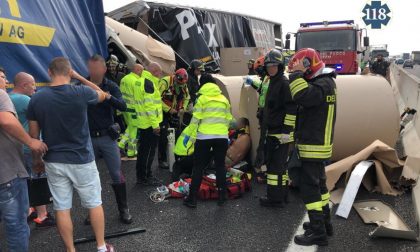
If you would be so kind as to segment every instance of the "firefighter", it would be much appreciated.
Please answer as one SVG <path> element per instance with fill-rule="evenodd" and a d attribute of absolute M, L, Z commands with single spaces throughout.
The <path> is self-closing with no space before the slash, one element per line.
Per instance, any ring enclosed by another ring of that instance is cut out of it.
<path fill-rule="evenodd" d="M 249 85 L 255 89 L 259 93 L 258 104 L 257 117 L 259 121 L 260 131 L 260 137 L 259 144 L 257 150 L 257 156 L 255 162 L 255 169 L 257 173 L 257 178 L 259 182 L 263 180 L 263 173 L 261 167 L 265 164 L 264 157 L 264 147 L 266 136 L 266 127 L 263 121 L 264 115 L 263 115 L 266 97 L 267 91 L 269 86 L 270 78 L 267 74 L 264 65 L 264 57 L 266 56 L 262 56 L 256 60 L 253 66 L 259 78 L 255 79 L 249 76 L 245 80 L 245 84 Z"/>
<path fill-rule="evenodd" d="M 284 207 L 287 202 L 288 192 L 288 175 L 286 165 L 289 153 L 289 146 L 293 139 L 293 135 L 296 117 L 297 108 L 295 104 L 292 100 L 291 94 L 289 88 L 289 81 L 284 75 L 284 67 L 283 56 L 279 50 L 273 49 L 265 56 L 264 63 L 267 73 L 270 77 L 269 87 L 267 92 L 264 110 L 264 122 L 267 128 L 266 146 L 267 182 L 267 196 L 260 198 L 260 205 L 267 207 Z"/>
<path fill-rule="evenodd" d="M 304 224 L 305 234 L 295 236 L 294 240 L 296 244 L 309 246 L 310 245 L 328 245 L 327 235 L 333 234 L 330 215 L 329 200 L 330 195 L 326 186 L 325 162 L 331 158 L 332 154 L 334 128 L 336 116 L 336 85 L 334 79 L 337 76 L 333 69 L 325 68 L 325 64 L 321 61 L 319 53 L 313 49 L 305 48 L 297 52 L 289 62 L 290 80 L 290 89 L 293 99 L 298 105 L 298 116 L 296 130 L 296 144 L 298 156 L 301 162 L 301 166 L 297 168 L 299 180 L 298 182 L 301 194 L 309 216 L 310 222 Z"/>
<path fill-rule="evenodd" d="M 127 157 L 130 159 L 135 159 L 137 152 L 137 139 L 138 123 L 138 119 L 135 108 L 136 104 L 136 100 L 134 98 L 134 91 L 135 83 L 141 79 L 141 75 L 144 70 L 143 66 L 139 64 L 133 65 L 133 71 L 122 79 L 120 84 L 120 88 L 123 98 L 127 105 L 127 110 L 123 114 L 124 119 L 127 126 L 125 132 L 121 137 L 118 143 L 119 148 L 124 150 L 127 145 Z"/>
<path fill-rule="evenodd" d="M 159 87 L 162 99 L 163 120 L 160 126 L 161 131 L 158 148 L 159 167 L 165 169 L 169 168 L 167 161 L 168 127 L 172 127 L 176 129 L 176 138 L 180 133 L 181 129 L 181 123 L 184 113 L 188 108 L 190 97 L 187 86 L 188 76 L 187 71 L 183 68 L 181 68 L 176 71 L 174 75 L 167 76 L 162 78 L 159 83 Z"/>
<path fill-rule="evenodd" d="M 218 192 L 218 205 L 223 206 L 226 200 L 226 179 L 225 158 L 228 147 L 228 132 L 229 126 L 233 119 L 231 112 L 231 107 L 227 98 L 223 96 L 220 88 L 216 85 L 213 77 L 209 74 L 203 74 L 200 79 L 201 87 L 199 91 L 199 96 L 193 110 L 193 117 L 187 131 L 184 131 L 185 135 L 183 143 L 186 148 L 189 140 L 196 136 L 194 148 L 194 163 L 192 175 L 192 180 L 188 197 L 184 201 L 184 205 L 191 208 L 195 208 L 197 204 L 197 194 L 202 181 L 203 171 L 212 158 L 214 159 Z"/>
<path fill-rule="evenodd" d="M 201 74 L 205 72 L 205 70 L 204 63 L 201 61 L 196 59 L 192 61 L 191 61 L 190 65 L 188 69 L 188 87 L 189 93 L 191 97 L 191 104 L 194 105 L 196 101 L 197 97 L 197 94 L 200 86 L 199 81 L 199 79 L 198 79 Z"/>
<path fill-rule="evenodd" d="M 134 92 L 134 98 L 136 102 L 135 110 L 139 120 L 138 127 L 139 142 L 138 147 L 137 161 L 136 166 L 137 184 L 146 185 L 156 185 L 161 183 L 152 175 L 151 167 L 154 159 L 155 153 L 159 138 L 160 133 L 160 129 L 159 125 L 162 121 L 162 105 L 160 93 L 157 85 L 162 69 L 158 63 L 153 62 L 149 64 L 147 70 L 144 70 L 141 79 L 135 83 Z"/>

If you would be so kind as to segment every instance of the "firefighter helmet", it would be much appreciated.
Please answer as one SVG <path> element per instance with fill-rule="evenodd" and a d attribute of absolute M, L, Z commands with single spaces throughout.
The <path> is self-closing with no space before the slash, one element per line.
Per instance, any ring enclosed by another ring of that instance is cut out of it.
<path fill-rule="evenodd" d="M 302 60 L 303 62 L 303 66 L 307 68 L 308 68 L 304 74 L 305 79 L 311 79 L 319 75 L 325 67 L 325 64 L 321 59 L 319 52 L 311 48 L 304 48 L 302 49 L 301 49 L 297 52 L 295 54 L 290 60 L 288 65 L 289 71 L 293 72 L 293 67 L 296 65 L 298 61 Z"/>
<path fill-rule="evenodd" d="M 187 83 L 188 79 L 188 75 L 186 70 L 183 68 L 178 69 L 175 73 L 175 78 L 177 82 L 177 83 L 182 84 L 183 84 Z"/>
<path fill-rule="evenodd" d="M 275 49 L 273 49 L 267 53 L 264 59 L 264 64 L 265 66 L 272 65 L 283 65 L 284 63 L 284 59 L 282 54 L 279 50 Z"/>
<path fill-rule="evenodd" d="M 190 69 L 194 70 L 198 69 L 199 70 L 202 72 L 206 71 L 205 70 L 204 64 L 201 60 L 195 59 L 196 60 L 192 60 L 190 64 Z"/>

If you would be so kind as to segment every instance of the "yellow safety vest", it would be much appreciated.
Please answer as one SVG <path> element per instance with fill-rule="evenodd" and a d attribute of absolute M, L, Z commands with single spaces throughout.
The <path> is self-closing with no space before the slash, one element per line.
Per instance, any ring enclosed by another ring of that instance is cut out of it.
<path fill-rule="evenodd" d="M 138 124 L 137 126 L 141 129 L 154 128 L 158 128 L 160 123 L 162 120 L 162 107 L 159 90 L 157 89 L 155 84 L 149 79 L 143 77 L 143 75 L 139 80 L 135 82 L 134 93 L 134 99 L 136 104 L 135 109 L 138 120 Z"/>
<path fill-rule="evenodd" d="M 186 127 L 188 128 L 185 128 L 177 140 L 175 145 L 174 152 L 176 155 L 181 156 L 189 156 L 193 154 L 194 152 L 194 148 L 195 136 L 190 136 L 190 138 L 188 142 L 187 141 L 187 146 L 184 146 L 184 140 L 187 135 L 186 136 L 185 132 L 189 131 L 190 126 Z"/>
<path fill-rule="evenodd" d="M 136 121 L 136 113 L 135 109 L 136 103 L 134 97 L 134 90 L 135 82 L 139 80 L 140 80 L 141 77 L 136 74 L 132 72 L 131 72 L 121 79 L 120 86 L 120 90 L 122 94 L 122 96 L 127 105 L 127 109 L 123 114 L 125 120 L 127 124 L 129 124 Z"/>
<path fill-rule="evenodd" d="M 185 132 L 187 136 L 197 135 L 197 139 L 200 136 L 219 136 L 223 138 L 228 136 L 228 132 L 229 126 L 233 119 L 231 112 L 231 107 L 229 102 L 226 97 L 222 95 L 220 88 L 215 83 L 207 83 L 202 86 L 198 92 L 199 96 L 193 110 L 193 116 L 190 124 L 191 128 Z"/>

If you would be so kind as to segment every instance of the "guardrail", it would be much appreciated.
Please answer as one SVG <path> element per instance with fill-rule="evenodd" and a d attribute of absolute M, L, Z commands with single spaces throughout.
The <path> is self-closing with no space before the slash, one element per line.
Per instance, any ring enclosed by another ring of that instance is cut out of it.
<path fill-rule="evenodd" d="M 405 109 L 408 108 L 414 109 L 420 112 L 420 78 L 407 71 L 400 66 L 393 64 L 390 67 L 390 72 L 391 83 L 400 113 L 402 114 Z M 420 159 L 420 117 L 418 116 L 419 112 L 414 115 L 413 120 L 407 124 L 401 134 L 401 138 L 404 149 L 404 154 L 408 156 L 419 157 Z"/>

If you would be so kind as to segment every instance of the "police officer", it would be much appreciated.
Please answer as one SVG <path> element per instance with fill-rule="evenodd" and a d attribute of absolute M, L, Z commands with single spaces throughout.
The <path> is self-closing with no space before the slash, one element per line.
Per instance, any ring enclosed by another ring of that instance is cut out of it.
<path fill-rule="evenodd" d="M 203 73 L 205 72 L 205 68 L 203 62 L 199 60 L 196 59 L 191 62 L 189 67 L 188 70 L 188 87 L 189 93 L 191 97 L 191 104 L 195 104 L 197 98 L 197 94 L 200 86 L 198 77 Z"/>
<path fill-rule="evenodd" d="M 184 146 L 186 146 L 191 138 L 196 135 L 196 140 L 194 148 L 194 164 L 192 176 L 192 181 L 188 197 L 184 201 L 184 205 L 195 209 L 197 202 L 197 194 L 202 181 L 203 171 L 212 158 L 214 158 L 216 173 L 216 181 L 218 189 L 218 205 L 221 206 L 226 202 L 226 179 L 225 158 L 228 147 L 228 132 L 229 126 L 233 119 L 231 112 L 230 104 L 226 97 L 222 95 L 220 88 L 216 85 L 213 77 L 209 74 L 203 74 L 200 79 L 201 87 L 199 91 L 199 96 L 193 110 L 193 117 L 189 126 L 185 131 Z"/>
<path fill-rule="evenodd" d="M 180 135 L 181 126 L 180 128 L 181 123 L 180 119 L 182 119 L 184 113 L 188 108 L 190 97 L 187 86 L 188 76 L 187 71 L 183 68 L 181 68 L 176 71 L 174 75 L 167 76 L 162 78 L 159 83 L 159 87 L 162 98 L 163 120 L 161 124 L 161 129 L 159 143 L 158 147 L 159 151 L 159 167 L 166 169 L 170 168 L 167 162 L 168 128 L 173 126 L 176 130 L 176 136 Z"/>
<path fill-rule="evenodd" d="M 332 235 L 332 228 L 330 216 L 330 209 L 328 204 L 330 195 L 326 186 L 325 162 L 332 157 L 333 137 L 336 114 L 336 85 L 334 79 L 336 75 L 333 69 L 325 68 L 325 63 L 321 61 L 319 53 L 313 49 L 306 48 L 298 51 L 289 62 L 290 80 L 290 89 L 293 100 L 299 105 L 296 132 L 296 144 L 299 158 L 301 161 L 301 167 L 298 167 L 299 179 L 298 183 L 302 197 L 309 215 L 310 223 L 304 223 L 305 234 L 295 236 L 294 240 L 296 244 L 309 246 L 310 245 L 328 245 L 327 234 Z"/>
<path fill-rule="evenodd" d="M 115 126 L 114 121 L 114 110 L 117 109 L 123 111 L 127 108 L 117 84 L 105 78 L 106 66 L 104 58 L 99 55 L 93 55 L 88 62 L 88 68 L 91 81 L 100 87 L 104 92 L 108 93 L 106 101 L 102 103 L 89 106 L 88 113 L 89 128 L 96 159 L 103 156 L 112 180 L 112 187 L 114 191 L 119 212 L 121 222 L 129 225 L 132 221 L 132 217 L 129 212 L 127 201 L 126 185 L 124 177 L 121 170 L 121 161 L 119 149 L 116 140 L 119 134 L 118 130 Z"/>
<path fill-rule="evenodd" d="M 159 184 L 156 178 L 152 176 L 151 168 L 154 158 L 160 132 L 159 124 L 162 122 L 162 103 L 160 93 L 157 85 L 162 69 L 158 63 L 154 62 L 148 65 L 147 70 L 144 70 L 140 79 L 135 82 L 134 91 L 134 99 L 136 102 L 135 109 L 138 120 L 138 129 L 139 141 L 136 167 L 137 183 L 144 185 L 154 185 Z"/>
<path fill-rule="evenodd" d="M 286 165 L 289 153 L 289 146 L 293 139 L 293 135 L 296 117 L 297 108 L 295 104 L 292 100 L 291 94 L 289 88 L 289 81 L 284 75 L 284 63 L 282 54 L 279 50 L 273 49 L 265 56 L 264 63 L 267 73 L 270 77 L 269 87 L 267 92 L 264 110 L 264 122 L 267 128 L 266 149 L 267 179 L 267 196 L 260 198 L 260 205 L 267 207 L 283 207 L 287 203 L 288 191 L 288 175 Z"/>
<path fill-rule="evenodd" d="M 249 85 L 257 91 L 259 95 L 258 100 L 258 104 L 257 117 L 259 121 L 260 131 L 260 138 L 257 150 L 257 154 L 255 162 L 255 168 L 257 172 L 257 177 L 259 181 L 262 181 L 263 175 L 261 168 L 265 163 L 264 158 L 264 148 L 266 136 L 266 127 L 263 120 L 264 118 L 264 110 L 265 102 L 270 80 L 270 76 L 266 72 L 264 65 L 264 60 L 265 56 L 262 56 L 256 60 L 253 67 L 258 75 L 258 79 L 253 78 L 249 75 L 245 80 L 245 85 Z"/>

